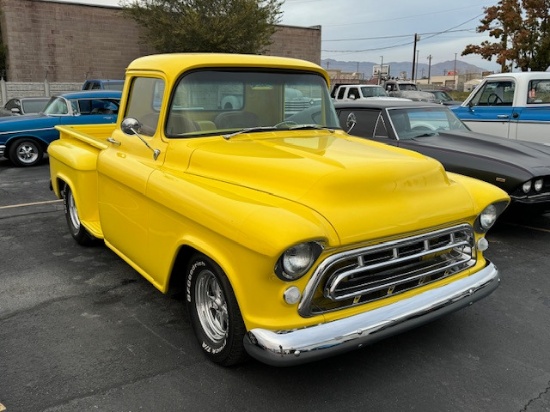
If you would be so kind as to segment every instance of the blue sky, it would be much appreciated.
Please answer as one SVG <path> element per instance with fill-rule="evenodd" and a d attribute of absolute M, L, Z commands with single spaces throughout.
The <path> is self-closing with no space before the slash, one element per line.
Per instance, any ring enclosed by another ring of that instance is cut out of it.
<path fill-rule="evenodd" d="M 418 61 L 428 63 L 428 56 L 432 55 L 432 64 L 451 60 L 457 59 L 490 70 L 499 70 L 498 64 L 481 59 L 478 55 L 460 56 L 467 44 L 479 44 L 484 40 L 494 40 L 483 34 L 476 33 L 476 28 L 484 14 L 484 7 L 496 5 L 499 0 L 462 0 L 458 2 L 444 2 L 440 0 L 416 0 L 412 2 L 401 0 L 387 0 L 381 1 L 363 0 L 286 0 L 282 8 L 283 13 L 281 24 L 297 26 L 322 26 L 322 57 L 345 61 L 395 62 L 412 61 L 414 52 L 414 35 L 418 34 L 421 39 L 417 41 Z M 115 6 L 119 5 L 120 0 L 54 0 L 56 1 Z"/>

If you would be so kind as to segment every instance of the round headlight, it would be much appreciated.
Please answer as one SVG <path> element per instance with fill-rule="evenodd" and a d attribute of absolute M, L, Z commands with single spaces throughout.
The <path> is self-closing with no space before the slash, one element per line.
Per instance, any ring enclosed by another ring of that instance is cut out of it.
<path fill-rule="evenodd" d="M 290 248 L 284 253 L 282 262 L 284 272 L 293 277 L 299 276 L 306 272 L 310 266 L 312 262 L 312 252 L 311 245 L 306 243 L 294 246 Z"/>
<path fill-rule="evenodd" d="M 536 192 L 540 192 L 542 190 L 543 186 L 543 179 L 536 179 L 533 186 Z"/>
<path fill-rule="evenodd" d="M 531 189 L 532 185 L 531 181 L 527 181 L 529 182 L 525 182 L 522 186 L 522 189 L 524 193 L 528 193 Z"/>
<path fill-rule="evenodd" d="M 488 205 L 483 211 L 480 215 L 479 218 L 479 222 L 481 226 L 482 229 L 486 231 L 486 230 L 490 229 L 495 222 L 498 216 L 497 209 L 494 205 Z"/>
<path fill-rule="evenodd" d="M 321 244 L 314 242 L 309 242 L 307 243 L 303 243 L 293 246 L 286 250 L 280 258 L 275 269 L 276 274 L 283 280 L 296 280 L 305 274 L 311 267 L 319 255 L 322 249 Z"/>

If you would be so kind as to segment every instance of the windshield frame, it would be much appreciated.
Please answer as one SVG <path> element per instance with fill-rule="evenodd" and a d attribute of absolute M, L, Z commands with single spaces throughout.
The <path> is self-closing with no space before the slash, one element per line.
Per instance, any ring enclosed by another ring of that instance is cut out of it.
<path fill-rule="evenodd" d="M 294 130 L 306 128 L 318 128 L 341 129 L 325 78 L 320 73 L 308 71 L 266 68 L 225 68 L 203 68 L 187 72 L 179 78 L 172 90 L 169 100 L 164 128 L 165 135 L 169 138 L 194 137 L 217 135 L 234 135 L 242 133 L 254 133 L 275 129 L 284 130 Z M 185 118 L 185 129 L 191 129 L 180 133 L 172 126 L 178 117 Z M 238 117 L 242 118 L 233 122 Z"/>

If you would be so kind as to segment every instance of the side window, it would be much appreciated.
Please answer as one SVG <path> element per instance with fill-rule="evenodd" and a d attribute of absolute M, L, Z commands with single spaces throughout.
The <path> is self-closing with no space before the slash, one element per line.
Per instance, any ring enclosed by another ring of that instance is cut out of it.
<path fill-rule="evenodd" d="M 374 132 L 374 137 L 377 138 L 389 138 L 389 136 L 383 117 L 379 114 L 376 120 L 376 122 Z"/>
<path fill-rule="evenodd" d="M 355 119 L 355 124 L 349 133 L 352 135 L 369 138 L 374 137 L 374 131 L 379 112 L 378 110 L 362 110 L 343 110 L 338 113 L 340 124 L 344 131 L 348 132 L 349 127 L 347 123 L 350 117 Z"/>
<path fill-rule="evenodd" d="M 545 80 L 533 80 L 529 82 L 527 102 L 529 104 L 550 104 L 550 79 Z"/>
<path fill-rule="evenodd" d="M 153 136 L 157 130 L 158 126 L 160 109 L 164 91 L 164 83 L 163 79 L 144 77 L 140 77 L 132 79 L 125 115 L 125 117 L 131 117 L 137 119 L 142 125 L 141 133 L 149 136 Z"/>
<path fill-rule="evenodd" d="M 75 110 L 74 104 L 73 106 L 73 110 L 75 113 L 79 113 L 83 115 L 87 115 L 91 114 L 93 108 L 92 104 L 92 100 L 86 99 L 79 99 L 77 103 L 77 109 Z"/>
<path fill-rule="evenodd" d="M 511 106 L 513 102 L 513 98 L 515 89 L 515 83 L 512 81 L 488 81 L 479 89 L 474 97 L 471 101 L 474 106 Z"/>
<path fill-rule="evenodd" d="M 349 89 L 348 95 L 347 97 L 351 99 L 358 99 L 359 97 L 359 92 L 358 88 L 354 87 L 353 87 Z"/>
<path fill-rule="evenodd" d="M 375 136 L 374 131 L 379 114 L 379 110 L 355 110 L 356 120 L 357 118 L 357 124 L 350 134 L 355 134 L 359 136 L 371 138 Z"/>
<path fill-rule="evenodd" d="M 338 94 L 337 98 L 339 99 L 343 99 L 345 95 L 346 89 L 347 88 L 343 87 L 338 90 Z"/>

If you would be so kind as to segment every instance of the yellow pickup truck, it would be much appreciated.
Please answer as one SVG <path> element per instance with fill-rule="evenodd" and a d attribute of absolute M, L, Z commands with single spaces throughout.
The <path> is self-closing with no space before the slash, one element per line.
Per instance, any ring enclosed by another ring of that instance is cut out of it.
<path fill-rule="evenodd" d="M 499 272 L 482 254 L 487 247 L 486 233 L 509 202 L 507 194 L 494 186 L 463 176 L 446 173 L 441 164 L 420 154 L 350 136 L 341 130 L 329 93 L 329 75 L 319 66 L 306 61 L 268 56 L 224 54 L 165 54 L 138 58 L 128 66 L 118 119 L 115 125 L 59 126 L 60 138 L 48 146 L 52 188 L 57 196 L 64 199 L 68 227 L 75 240 L 82 245 L 102 241 L 163 293 L 174 287 L 183 287 L 193 329 L 204 354 L 217 364 L 234 365 L 250 356 L 271 365 L 294 365 L 347 351 L 432 320 L 489 295 L 499 284 Z"/>

